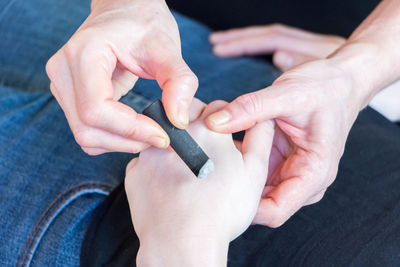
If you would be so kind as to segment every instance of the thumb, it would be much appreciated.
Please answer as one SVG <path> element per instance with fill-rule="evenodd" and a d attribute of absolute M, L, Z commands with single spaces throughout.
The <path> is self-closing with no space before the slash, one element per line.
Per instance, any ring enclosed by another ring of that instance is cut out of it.
<path fill-rule="evenodd" d="M 205 121 L 206 125 L 212 130 L 223 133 L 232 133 L 248 129 L 255 125 L 257 123 L 278 117 L 284 112 L 284 105 L 281 104 L 286 102 L 281 98 L 286 95 L 280 93 L 280 89 L 276 86 L 271 86 L 271 87 L 251 93 L 240 96 L 220 110 L 208 116 Z"/>
<path fill-rule="evenodd" d="M 190 105 L 198 87 L 198 80 L 195 74 L 190 69 L 181 56 L 165 62 L 163 64 L 159 69 L 156 75 L 156 79 L 163 91 L 162 100 L 168 119 L 177 127 L 182 129 L 186 128 L 189 122 L 189 109 Z"/>

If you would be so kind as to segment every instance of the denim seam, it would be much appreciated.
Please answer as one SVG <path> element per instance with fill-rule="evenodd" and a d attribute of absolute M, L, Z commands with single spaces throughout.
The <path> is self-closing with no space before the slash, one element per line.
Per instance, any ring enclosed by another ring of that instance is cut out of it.
<path fill-rule="evenodd" d="M 46 231 L 54 220 L 64 209 L 66 207 L 73 201 L 82 196 L 86 194 L 97 194 L 108 195 L 111 191 L 114 186 L 107 183 L 91 181 L 92 182 L 87 182 L 81 183 L 69 188 L 57 196 L 41 215 L 35 225 L 25 244 L 24 248 L 21 253 L 16 266 L 29 266 L 36 250 L 40 242 Z"/>

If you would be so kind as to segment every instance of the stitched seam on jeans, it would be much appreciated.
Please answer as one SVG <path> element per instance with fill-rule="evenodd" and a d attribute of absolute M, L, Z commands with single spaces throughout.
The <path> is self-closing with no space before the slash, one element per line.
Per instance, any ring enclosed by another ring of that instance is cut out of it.
<path fill-rule="evenodd" d="M 25 258 L 23 266 L 28 266 L 39 243 L 41 238 L 51 223 L 64 208 L 68 204 L 83 194 L 79 194 L 82 192 L 85 194 L 92 193 L 96 193 L 92 190 L 98 190 L 102 188 L 97 188 L 94 186 L 99 186 L 108 187 L 110 190 L 103 190 L 107 194 L 112 189 L 112 185 L 104 183 L 94 182 L 86 182 L 74 186 L 68 189 L 56 197 L 56 198 L 46 209 L 42 214 L 35 226 L 28 239 L 24 248 L 23 254 L 21 256 L 17 266 L 21 266 L 20 265 L 24 257 Z M 48 211 L 53 210 L 50 212 Z"/>
<path fill-rule="evenodd" d="M 50 225 L 52 220 L 54 220 L 61 211 L 71 202 L 79 197 L 83 195 L 92 193 L 107 194 L 111 191 L 113 187 L 111 184 L 100 182 L 84 182 L 71 187 L 66 190 L 57 196 L 49 205 L 39 218 L 27 240 L 18 260 L 17 266 L 28 266 L 39 243 L 44 233 Z"/>

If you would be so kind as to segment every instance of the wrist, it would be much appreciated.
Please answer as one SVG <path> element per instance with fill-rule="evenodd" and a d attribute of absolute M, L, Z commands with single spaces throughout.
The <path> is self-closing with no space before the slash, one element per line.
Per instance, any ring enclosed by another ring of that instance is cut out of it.
<path fill-rule="evenodd" d="M 398 26 L 400 22 L 400 17 L 399 15 L 400 7 L 397 0 L 390 0 L 386 1 L 382 1 L 375 9 L 353 33 L 345 44 L 329 57 L 329 60 L 333 62 L 351 76 L 353 81 L 355 90 L 360 98 L 363 106 L 367 105 L 369 102 L 379 91 L 400 79 L 400 51 L 398 48 L 400 29 Z"/>
<path fill-rule="evenodd" d="M 359 106 L 360 110 L 365 107 L 380 90 L 392 83 L 399 78 L 393 69 L 392 58 L 376 44 L 371 42 L 348 42 L 326 59 L 330 65 L 340 69 L 350 82 L 351 86 L 351 95 Z"/>
<path fill-rule="evenodd" d="M 140 238 L 140 246 L 137 258 L 137 266 L 141 266 L 204 266 L 217 267 L 226 266 L 229 240 L 216 235 L 213 236 L 208 234 L 206 236 L 201 234 L 191 235 L 176 235 L 170 232 L 166 235 L 146 236 Z"/>

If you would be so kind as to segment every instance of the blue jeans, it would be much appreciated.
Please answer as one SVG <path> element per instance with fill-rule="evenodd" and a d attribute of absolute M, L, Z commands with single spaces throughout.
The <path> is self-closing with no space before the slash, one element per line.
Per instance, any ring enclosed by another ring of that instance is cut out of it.
<path fill-rule="evenodd" d="M 0 2 L 0 206 L 0 266 L 30 265 L 35 266 L 75 266 L 79 264 L 79 253 L 82 239 L 90 217 L 93 211 L 117 184 L 122 182 L 126 165 L 134 155 L 121 153 L 111 153 L 94 157 L 86 155 L 75 142 L 64 115 L 58 104 L 49 91 L 49 81 L 45 73 L 45 63 L 69 38 L 89 13 L 89 2 L 80 0 L 61 0 L 57 1 L 43 0 L 11 0 Z M 233 100 L 236 96 L 268 86 L 280 73 L 264 61 L 249 58 L 233 59 L 223 59 L 215 57 L 207 40 L 209 33 L 208 29 L 180 15 L 175 14 L 181 32 L 183 56 L 200 81 L 200 86 L 196 96 L 206 102 L 217 99 Z M 161 91 L 154 81 L 140 80 L 131 93 L 120 100 L 140 111 L 152 100 L 159 97 Z"/>

